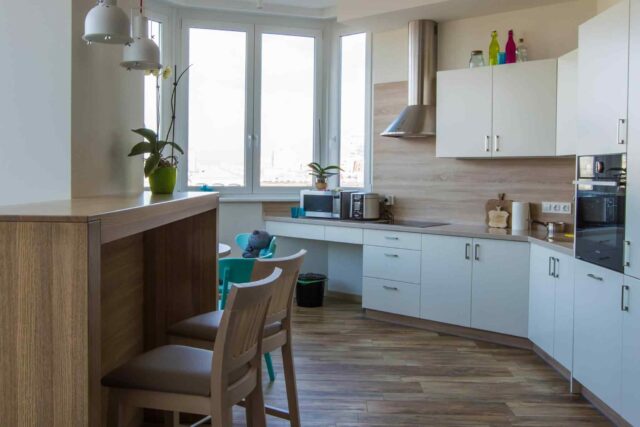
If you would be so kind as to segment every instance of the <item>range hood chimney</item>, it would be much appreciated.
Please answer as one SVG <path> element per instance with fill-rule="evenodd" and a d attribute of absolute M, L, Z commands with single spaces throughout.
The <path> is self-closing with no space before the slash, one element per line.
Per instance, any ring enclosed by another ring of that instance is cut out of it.
<path fill-rule="evenodd" d="M 437 38 L 437 23 L 429 20 L 417 20 L 409 23 L 409 65 L 408 88 L 408 105 L 385 131 L 381 135 L 386 137 L 407 138 L 417 138 L 436 135 L 436 106 Z"/>

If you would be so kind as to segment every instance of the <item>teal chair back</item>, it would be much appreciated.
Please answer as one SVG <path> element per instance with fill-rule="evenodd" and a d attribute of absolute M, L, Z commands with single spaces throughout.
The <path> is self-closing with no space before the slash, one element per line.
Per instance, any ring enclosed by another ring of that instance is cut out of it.
<path fill-rule="evenodd" d="M 220 302 L 220 309 L 224 309 L 229 291 L 230 285 L 232 283 L 246 283 L 251 282 L 251 278 L 255 261 L 255 259 L 247 258 L 225 258 L 219 260 L 219 275 L 221 282 L 220 293 L 221 297 Z"/>
<path fill-rule="evenodd" d="M 276 237 L 272 236 L 270 243 L 268 247 L 260 251 L 259 258 L 264 259 L 269 259 L 275 256 L 277 246 L 276 241 Z M 239 233 L 235 238 L 236 243 L 241 250 L 244 251 L 248 244 L 251 233 Z"/>

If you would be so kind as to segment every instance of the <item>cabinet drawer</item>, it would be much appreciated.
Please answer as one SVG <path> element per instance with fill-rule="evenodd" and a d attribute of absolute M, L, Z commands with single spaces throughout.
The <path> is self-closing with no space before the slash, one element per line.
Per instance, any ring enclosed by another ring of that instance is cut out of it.
<path fill-rule="evenodd" d="M 397 248 L 417 250 L 421 250 L 421 234 L 400 232 L 377 230 L 364 230 L 364 244 L 366 245 L 381 246 L 393 248 Z"/>
<path fill-rule="evenodd" d="M 327 241 L 354 244 L 363 244 L 363 230 L 358 228 L 337 227 L 331 226 L 325 226 L 325 240 Z"/>
<path fill-rule="evenodd" d="M 418 285 L 367 277 L 363 277 L 363 307 L 380 311 L 414 317 L 419 317 L 420 286 Z"/>
<path fill-rule="evenodd" d="M 325 226 L 306 224 L 299 224 L 282 222 L 266 221 L 266 229 L 271 235 L 306 239 L 315 240 L 324 240 L 325 232 Z"/>
<path fill-rule="evenodd" d="M 421 272 L 421 252 L 412 250 L 373 246 L 365 246 L 363 252 L 363 274 L 364 276 L 391 280 L 419 284 Z"/>

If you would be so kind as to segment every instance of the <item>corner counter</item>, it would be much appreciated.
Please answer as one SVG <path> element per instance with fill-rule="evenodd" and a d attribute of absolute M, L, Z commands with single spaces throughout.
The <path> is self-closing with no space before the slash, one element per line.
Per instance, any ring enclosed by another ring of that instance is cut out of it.
<path fill-rule="evenodd" d="M 106 394 L 100 383 L 102 375 L 138 354 L 166 343 L 165 329 L 174 322 L 215 309 L 217 287 L 218 193 L 180 193 L 164 196 L 145 194 L 79 199 L 0 207 L 0 341 L 3 351 L 0 375 L 0 425 L 100 426 L 105 424 Z M 141 421 L 142 413 L 134 410 L 129 416 L 131 422 Z"/>

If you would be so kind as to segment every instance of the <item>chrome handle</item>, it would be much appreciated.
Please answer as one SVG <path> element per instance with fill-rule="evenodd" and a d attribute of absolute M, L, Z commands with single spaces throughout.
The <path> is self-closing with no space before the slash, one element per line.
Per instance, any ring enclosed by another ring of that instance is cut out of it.
<path fill-rule="evenodd" d="M 629 293 L 630 289 L 630 287 L 626 285 L 622 285 L 621 300 L 621 311 L 629 312 L 629 305 L 626 303 L 625 296 L 626 293 Z"/>
<path fill-rule="evenodd" d="M 597 276 L 593 274 L 587 274 L 587 276 L 595 280 L 600 281 L 604 281 L 603 277 Z"/>
<path fill-rule="evenodd" d="M 480 250 L 480 244 L 476 244 L 475 247 L 474 254 L 474 258 L 476 261 L 480 261 L 479 248 Z"/>
<path fill-rule="evenodd" d="M 554 278 L 558 278 L 560 277 L 559 270 L 560 263 L 560 259 L 556 258 L 554 258 L 554 272 L 553 276 Z"/>
<path fill-rule="evenodd" d="M 465 246 L 465 258 L 466 260 L 470 260 L 471 243 L 467 243 Z"/>
<path fill-rule="evenodd" d="M 553 257 L 549 257 L 548 275 L 551 276 L 555 275 L 554 274 L 552 269 Z"/>
<path fill-rule="evenodd" d="M 490 135 L 486 135 L 485 138 L 485 152 L 490 152 L 491 149 L 490 144 L 491 137 Z"/>
<path fill-rule="evenodd" d="M 386 253 L 385 255 L 386 257 L 395 258 L 399 258 L 399 255 L 398 254 L 394 254 Z"/>
<path fill-rule="evenodd" d="M 617 141 L 619 145 L 624 145 L 626 142 L 626 137 L 622 136 L 621 138 L 621 127 L 625 125 L 626 123 L 626 119 L 618 119 L 617 132 Z"/>
<path fill-rule="evenodd" d="M 630 250 L 631 242 L 629 241 L 624 241 L 624 266 L 626 267 L 630 267 L 631 263 L 630 258 Z"/>
<path fill-rule="evenodd" d="M 500 137 L 499 135 L 495 135 L 494 140 L 495 138 L 495 144 L 494 142 L 495 148 L 495 152 L 499 152 L 500 150 Z"/>
<path fill-rule="evenodd" d="M 385 239 L 389 240 L 393 240 L 395 241 L 399 240 L 399 237 L 389 236 L 385 236 Z"/>
<path fill-rule="evenodd" d="M 389 286 L 385 285 L 383 285 L 383 288 L 387 290 L 397 291 L 400 290 L 396 287 Z"/>

